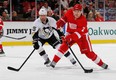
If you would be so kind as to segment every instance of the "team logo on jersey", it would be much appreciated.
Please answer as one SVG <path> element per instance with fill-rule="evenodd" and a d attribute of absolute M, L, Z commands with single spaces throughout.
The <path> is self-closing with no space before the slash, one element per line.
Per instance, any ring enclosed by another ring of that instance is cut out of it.
<path fill-rule="evenodd" d="M 71 29 L 77 29 L 77 25 L 73 23 L 69 23 L 70 30 Z"/>

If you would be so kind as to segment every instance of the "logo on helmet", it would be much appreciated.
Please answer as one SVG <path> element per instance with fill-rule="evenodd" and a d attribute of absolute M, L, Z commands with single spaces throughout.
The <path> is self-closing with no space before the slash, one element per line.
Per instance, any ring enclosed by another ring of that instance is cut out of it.
<path fill-rule="evenodd" d="M 39 10 L 39 15 L 47 15 L 47 13 L 46 9 L 42 8 Z"/>
<path fill-rule="evenodd" d="M 82 10 L 82 5 L 81 4 L 77 4 L 72 8 L 75 10 Z"/>

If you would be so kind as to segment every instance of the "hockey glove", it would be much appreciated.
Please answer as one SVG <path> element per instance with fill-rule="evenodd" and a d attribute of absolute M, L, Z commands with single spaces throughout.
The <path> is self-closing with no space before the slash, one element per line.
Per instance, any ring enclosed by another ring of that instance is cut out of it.
<path fill-rule="evenodd" d="M 33 44 L 34 49 L 37 49 L 35 50 L 39 49 L 39 46 L 37 42 Z"/>
<path fill-rule="evenodd" d="M 66 37 L 64 36 L 61 37 L 63 42 L 68 42 L 68 43 L 72 41 L 72 39 L 71 35 L 67 35 Z"/>
<path fill-rule="evenodd" d="M 33 45 L 34 49 L 39 49 L 39 47 L 38 42 L 40 38 L 35 39 L 33 41 Z"/>
<path fill-rule="evenodd" d="M 72 36 L 71 35 L 67 35 L 65 38 L 68 43 L 70 43 L 72 40 Z"/>
<path fill-rule="evenodd" d="M 63 37 L 62 40 L 69 43 L 73 40 L 76 41 L 80 38 L 81 38 L 81 35 L 77 32 L 67 35 L 66 36 L 63 40 Z"/>

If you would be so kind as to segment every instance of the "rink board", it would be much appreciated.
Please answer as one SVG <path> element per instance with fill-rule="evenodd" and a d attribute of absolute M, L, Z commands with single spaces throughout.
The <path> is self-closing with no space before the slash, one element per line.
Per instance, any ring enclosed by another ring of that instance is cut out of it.
<path fill-rule="evenodd" d="M 5 26 L 4 24 L 4 35 L 5 35 L 13 37 L 18 38 L 25 36 L 26 36 L 26 38 L 19 40 L 12 39 L 4 37 L 2 39 L 2 44 L 6 46 L 19 45 L 32 45 L 32 39 L 31 35 L 32 31 L 33 22 L 4 22 Z M 93 44 L 99 44 L 112 43 L 116 43 L 116 22 L 88 22 L 88 28 L 89 32 L 88 34 L 90 35 L 91 41 Z"/>

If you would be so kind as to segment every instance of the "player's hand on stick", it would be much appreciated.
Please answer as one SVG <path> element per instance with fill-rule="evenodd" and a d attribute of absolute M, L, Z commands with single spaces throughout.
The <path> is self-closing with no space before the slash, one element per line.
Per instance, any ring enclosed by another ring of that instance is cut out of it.
<path fill-rule="evenodd" d="M 33 39 L 33 44 L 39 41 L 40 39 L 41 38 L 37 38 Z"/>
<path fill-rule="evenodd" d="M 72 40 L 72 39 L 71 35 L 66 35 L 68 36 L 62 36 L 62 41 L 64 42 L 68 42 L 69 44 Z"/>
<path fill-rule="evenodd" d="M 35 50 L 39 49 L 39 45 L 38 42 L 40 38 L 35 38 L 37 39 L 33 39 L 33 45 L 34 49 L 37 49 Z"/>

